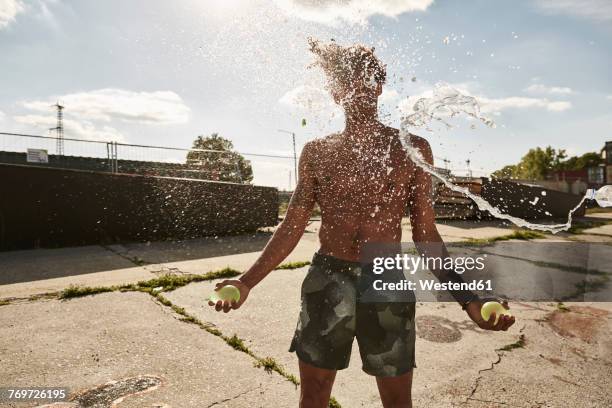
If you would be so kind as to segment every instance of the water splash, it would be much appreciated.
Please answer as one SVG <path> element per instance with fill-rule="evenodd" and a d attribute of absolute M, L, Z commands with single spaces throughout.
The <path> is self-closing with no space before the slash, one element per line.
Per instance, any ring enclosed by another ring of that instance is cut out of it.
<path fill-rule="evenodd" d="M 414 127 L 419 128 L 429 126 L 430 123 L 435 121 L 444 124 L 448 129 L 453 127 L 445 118 L 451 118 L 463 114 L 480 121 L 489 127 L 495 128 L 495 122 L 489 118 L 482 116 L 480 112 L 480 105 L 475 97 L 467 95 L 445 83 L 441 82 L 434 86 L 432 97 L 424 97 L 417 100 L 413 107 L 413 112 L 403 118 L 403 125 L 407 127 Z"/>
<path fill-rule="evenodd" d="M 434 167 L 425 160 L 419 150 L 412 145 L 409 128 L 428 126 L 432 121 L 438 121 L 443 123 L 449 128 L 453 127 L 444 119 L 444 115 L 452 117 L 462 113 L 481 121 L 487 126 L 494 127 L 494 122 L 480 115 L 480 107 L 476 98 L 465 95 L 446 84 L 441 83 L 436 85 L 432 98 L 420 98 L 413 107 L 414 112 L 402 118 L 400 129 L 400 140 L 410 159 L 427 173 L 437 178 L 449 189 L 471 198 L 480 210 L 489 212 L 492 216 L 509 221 L 518 226 L 534 230 L 550 232 L 554 234 L 571 228 L 573 215 L 582 205 L 588 197 L 585 195 L 575 207 L 569 212 L 567 222 L 560 224 L 542 224 L 532 223 L 520 218 L 503 213 L 480 196 L 470 192 L 468 188 L 457 186 L 450 181 Z"/>

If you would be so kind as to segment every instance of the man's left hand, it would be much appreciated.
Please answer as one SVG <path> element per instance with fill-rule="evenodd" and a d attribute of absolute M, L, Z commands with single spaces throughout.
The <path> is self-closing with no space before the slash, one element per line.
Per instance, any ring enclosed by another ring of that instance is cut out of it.
<path fill-rule="evenodd" d="M 492 299 L 488 299 L 486 300 L 474 300 L 467 304 L 466 311 L 469 317 L 481 328 L 487 330 L 499 331 L 500 330 L 507 331 L 515 322 L 515 317 L 502 314 L 495 325 L 496 316 L 495 312 L 491 314 L 489 320 L 485 320 L 482 318 L 481 311 L 483 304 Z M 510 309 L 506 300 L 500 303 L 507 309 Z"/>

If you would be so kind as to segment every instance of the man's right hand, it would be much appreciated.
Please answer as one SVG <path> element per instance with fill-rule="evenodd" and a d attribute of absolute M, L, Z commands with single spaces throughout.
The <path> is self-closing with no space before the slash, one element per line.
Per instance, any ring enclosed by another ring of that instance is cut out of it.
<path fill-rule="evenodd" d="M 233 309 L 238 309 L 246 300 L 250 292 L 250 288 L 244 283 L 240 280 L 224 280 L 224 281 L 217 283 L 215 287 L 215 291 L 216 291 L 227 285 L 233 285 L 239 290 L 240 294 L 240 298 L 237 302 L 235 301 L 224 301 L 220 300 L 215 303 L 211 301 L 207 302 L 209 306 L 214 306 L 216 311 L 222 311 L 226 313 Z"/>

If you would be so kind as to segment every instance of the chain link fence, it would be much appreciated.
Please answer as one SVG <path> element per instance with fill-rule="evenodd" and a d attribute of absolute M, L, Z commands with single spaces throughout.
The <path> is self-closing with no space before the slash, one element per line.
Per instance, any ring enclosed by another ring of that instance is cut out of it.
<path fill-rule="evenodd" d="M 202 149 L 193 149 L 122 143 L 121 142 L 63 138 L 63 155 L 55 154 L 59 138 L 50 136 L 0 132 L 0 163 L 41 166 L 116 173 L 172 177 L 240 183 L 244 184 L 254 182 L 260 184 L 291 189 L 292 176 L 291 171 L 294 167 L 294 156 Z"/>

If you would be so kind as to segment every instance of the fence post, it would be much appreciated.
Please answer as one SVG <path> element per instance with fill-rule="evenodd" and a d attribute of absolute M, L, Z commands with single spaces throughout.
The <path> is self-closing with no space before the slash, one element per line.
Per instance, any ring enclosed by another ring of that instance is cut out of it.
<path fill-rule="evenodd" d="M 113 159 L 114 167 L 114 172 L 117 173 L 118 173 L 118 143 L 115 141 L 113 142 L 114 146 L 114 161 Z"/>
<path fill-rule="evenodd" d="M 107 142 L 106 145 L 107 155 L 109 170 L 111 173 L 114 172 L 114 167 L 111 152 L 111 146 L 112 142 Z"/>
<path fill-rule="evenodd" d="M 240 169 L 239 162 L 237 159 L 235 163 L 236 168 L 236 172 L 239 180 L 242 185 L 243 183 L 243 178 Z"/>

